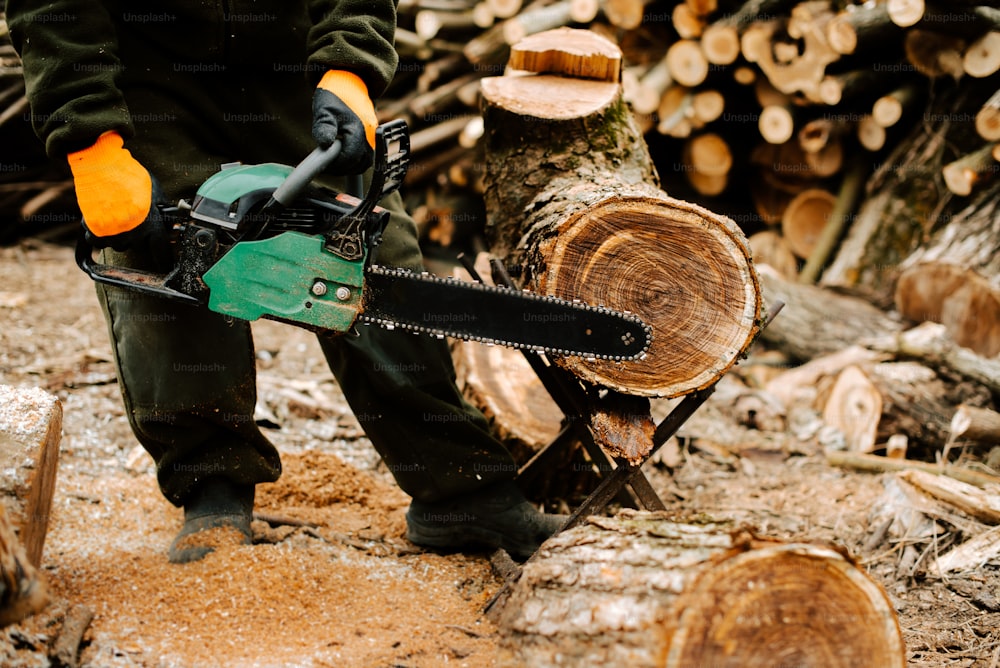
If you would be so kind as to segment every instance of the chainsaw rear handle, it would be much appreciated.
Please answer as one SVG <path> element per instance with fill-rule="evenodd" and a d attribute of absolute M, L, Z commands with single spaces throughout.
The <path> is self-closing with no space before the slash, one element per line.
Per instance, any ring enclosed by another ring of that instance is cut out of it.
<path fill-rule="evenodd" d="M 131 268 L 108 265 L 95 261 L 93 255 L 95 249 L 82 226 L 77 241 L 75 252 L 76 263 L 93 281 L 100 284 L 132 290 L 193 304 L 202 303 L 199 298 L 167 286 L 168 276 Z"/>

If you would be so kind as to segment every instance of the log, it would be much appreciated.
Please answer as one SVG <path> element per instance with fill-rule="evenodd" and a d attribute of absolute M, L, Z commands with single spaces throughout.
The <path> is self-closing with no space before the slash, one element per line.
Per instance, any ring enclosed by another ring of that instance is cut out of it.
<path fill-rule="evenodd" d="M 640 77 L 636 94 L 632 103 L 636 113 L 643 114 L 650 114 L 658 110 L 663 94 L 674 84 L 666 58 L 661 58 Z"/>
<path fill-rule="evenodd" d="M 661 134 L 679 138 L 689 137 L 693 128 L 692 118 L 694 114 L 693 106 L 694 95 L 690 88 L 679 85 L 669 86 L 661 98 L 657 113 L 660 119 L 656 130 Z"/>
<path fill-rule="evenodd" d="M 561 28 L 526 37 L 512 46 L 508 66 L 514 70 L 543 74 L 556 73 L 567 76 L 601 81 L 616 82 L 621 79 L 622 55 L 618 47 L 607 39 L 591 31 L 566 28 Z"/>
<path fill-rule="evenodd" d="M 962 53 L 966 46 L 965 40 L 960 37 L 922 29 L 913 28 L 906 32 L 904 39 L 904 48 L 907 60 L 918 72 L 930 78 L 942 77 L 946 75 L 957 81 L 965 75 Z"/>
<path fill-rule="evenodd" d="M 967 441 L 991 445 L 1000 445 L 1000 413 L 987 408 L 964 405 L 958 405 L 950 423 L 950 441 Z"/>
<path fill-rule="evenodd" d="M 661 190 L 646 146 L 623 99 L 621 84 L 542 74 L 512 77 L 492 77 L 483 80 L 486 167 L 485 194 L 487 213 L 486 236 L 494 255 L 504 260 L 524 289 L 635 313 L 653 328 L 653 342 L 645 360 L 617 363 L 563 357 L 559 363 L 587 382 L 641 396 L 679 396 L 711 384 L 730 368 L 756 337 L 761 301 L 746 239 L 734 222 L 695 205 L 670 198 Z"/>
<path fill-rule="evenodd" d="M 818 87 L 826 72 L 826 67 L 839 59 L 840 55 L 828 44 L 824 30 L 826 23 L 834 16 L 824 3 L 803 2 L 793 7 L 787 26 L 788 35 L 793 41 L 788 43 L 793 47 L 788 52 L 793 56 L 784 62 L 775 55 L 774 42 L 770 49 L 762 49 L 755 54 L 757 64 L 776 88 L 786 94 L 802 93 L 811 96 L 818 96 Z"/>
<path fill-rule="evenodd" d="M 702 36 L 706 26 L 706 22 L 703 17 L 695 13 L 689 5 L 681 3 L 674 6 L 671 16 L 671 21 L 679 36 L 683 39 L 697 39 Z M 737 56 L 738 54 L 738 41 L 737 39 Z"/>
<path fill-rule="evenodd" d="M 795 281 L 798 270 L 798 263 L 785 238 L 774 230 L 764 230 L 750 236 L 748 241 L 752 251 L 755 265 L 768 265 L 779 273 L 785 281 Z"/>
<path fill-rule="evenodd" d="M 94 617 L 94 612 L 87 606 L 83 604 L 77 604 L 70 608 L 66 614 L 62 628 L 57 639 L 52 648 L 51 657 L 56 665 L 66 668 L 75 668 L 80 665 L 79 658 L 80 646 L 87 629 Z"/>
<path fill-rule="evenodd" d="M 912 106 L 918 94 L 918 88 L 914 85 L 904 85 L 880 97 L 873 103 L 871 115 L 874 122 L 885 128 L 891 127 L 900 121 L 905 111 Z"/>
<path fill-rule="evenodd" d="M 983 78 L 991 76 L 1000 69 L 1000 31 L 992 30 L 973 42 L 967 47 L 962 56 L 962 67 L 965 74 L 977 78 Z"/>
<path fill-rule="evenodd" d="M 794 0 L 747 0 L 734 12 L 715 21 L 704 30 L 701 41 L 706 57 L 711 64 L 726 65 L 733 63 L 741 52 L 741 36 L 744 30 L 762 16 L 774 16 L 784 13 L 794 4 Z"/>
<path fill-rule="evenodd" d="M 980 136 L 985 140 L 994 142 L 1000 139 L 1000 89 L 998 89 L 983 105 L 976 114 L 975 123 L 976 129 Z"/>
<path fill-rule="evenodd" d="M 709 64 L 698 41 L 681 39 L 675 42 L 668 48 L 666 56 L 667 65 L 672 79 L 682 85 L 690 87 L 696 86 L 704 82 L 708 74 Z"/>
<path fill-rule="evenodd" d="M 980 148 L 942 167 L 942 175 L 947 188 L 956 195 L 967 196 L 971 194 L 974 187 L 981 182 L 993 178 L 998 170 L 998 164 L 993 157 L 993 144 L 986 144 Z"/>
<path fill-rule="evenodd" d="M 803 667 L 872 666 L 905 666 L 905 651 L 897 617 L 884 591 L 843 551 L 831 546 L 758 537 L 752 530 L 702 518 L 696 523 L 677 521 L 656 513 L 625 511 L 613 518 L 590 517 L 587 523 L 564 532 L 546 542 L 538 556 L 528 562 L 499 616 L 500 646 L 497 666 L 698 666 L 774 667 L 776 656 Z"/>
<path fill-rule="evenodd" d="M 825 423 L 840 430 L 845 437 L 848 451 L 869 453 L 875 449 L 879 423 L 882 415 L 883 405 L 882 396 L 866 374 L 859 367 L 851 365 L 847 367 L 839 374 L 823 409 L 823 419 Z"/>
<path fill-rule="evenodd" d="M 898 26 L 906 28 L 914 25 L 922 18 L 925 10 L 924 0 L 887 0 L 886 4 L 888 14 L 891 20 Z"/>
<path fill-rule="evenodd" d="M 559 433 L 563 415 L 535 374 L 521 352 L 500 346 L 486 346 L 461 341 L 454 346 L 453 354 L 457 373 L 465 397 L 482 411 L 490 422 L 493 432 L 508 445 L 516 461 L 523 462 L 552 441 Z"/>
<path fill-rule="evenodd" d="M 732 153 L 726 141 L 716 133 L 704 133 L 686 140 L 682 157 L 685 167 L 684 173 L 688 180 L 700 194 L 711 196 L 721 193 L 727 184 L 729 172 L 733 163 Z"/>
<path fill-rule="evenodd" d="M 763 265 L 757 270 L 767 304 L 783 301 L 785 305 L 780 318 L 776 318 L 762 334 L 762 339 L 800 360 L 808 360 L 841 350 L 845 345 L 897 334 L 903 326 L 880 309 L 860 298 L 835 293 L 829 290 L 810 285 L 785 281 L 776 272 Z"/>
<path fill-rule="evenodd" d="M 867 376 L 883 398 L 883 411 L 878 427 L 878 440 L 883 441 L 891 435 L 901 433 L 908 436 L 911 446 L 919 444 L 930 452 L 940 452 L 949 438 L 951 419 L 956 404 L 965 403 L 980 406 L 990 401 L 990 395 L 984 388 L 967 383 L 960 383 L 918 362 L 905 361 L 878 363 L 865 370 Z"/>
<path fill-rule="evenodd" d="M 830 218 L 836 202 L 836 196 L 828 191 L 820 188 L 810 188 L 796 195 L 789 203 L 782 216 L 781 225 L 782 234 L 787 241 L 790 249 L 798 257 L 804 259 L 809 258 Z"/>
<path fill-rule="evenodd" d="M 824 454 L 826 460 L 830 465 L 850 468 L 863 471 L 877 472 L 917 470 L 951 478 L 964 482 L 982 487 L 993 486 L 1000 484 L 1000 477 L 958 466 L 920 461 L 896 459 L 877 455 L 827 450 Z"/>
<path fill-rule="evenodd" d="M 625 30 L 633 30 L 639 27 L 643 21 L 644 9 L 653 0 L 604 0 L 601 4 L 606 18 L 612 25 Z"/>
<path fill-rule="evenodd" d="M 969 349 L 958 345 L 949 335 L 944 325 L 931 322 L 927 322 L 904 332 L 874 340 L 868 346 L 873 350 L 919 360 L 927 365 L 945 369 L 964 377 L 986 388 L 994 394 L 1000 393 L 1000 360 L 982 357 Z"/>
<path fill-rule="evenodd" d="M 58 398 L 42 390 L 31 388 L 19 388 L 0 384 L 0 469 L 5 473 L 0 479 L 0 501 L 5 507 L 23 545 L 29 562 L 38 568 L 41 564 L 58 467 L 59 448 L 62 431 L 62 406 Z"/>
<path fill-rule="evenodd" d="M 864 114 L 857 124 L 857 135 L 859 144 L 871 152 L 876 152 L 881 150 L 885 146 L 887 135 L 885 127 L 875 122 L 871 114 Z"/>
<path fill-rule="evenodd" d="M 819 276 L 840 240 L 851 216 L 860 198 L 868 171 L 863 161 L 855 157 L 852 161 L 841 182 L 838 194 L 830 210 L 827 222 L 819 232 L 817 239 L 799 275 L 800 282 L 814 283 Z"/>
<path fill-rule="evenodd" d="M 1000 354 L 1000 293 L 985 279 L 973 270 L 942 262 L 921 262 L 908 267 L 900 274 L 895 293 L 895 306 L 902 316 L 915 322 L 933 321 L 943 324 L 950 337 L 958 344 L 986 357 L 994 357 Z"/>

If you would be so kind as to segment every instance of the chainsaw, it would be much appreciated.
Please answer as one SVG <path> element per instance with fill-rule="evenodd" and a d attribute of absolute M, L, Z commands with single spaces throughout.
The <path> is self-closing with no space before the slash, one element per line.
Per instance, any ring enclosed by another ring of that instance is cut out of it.
<path fill-rule="evenodd" d="M 393 121 L 377 127 L 373 178 L 365 194 L 338 193 L 312 183 L 340 153 L 339 139 L 326 149 L 317 148 L 295 167 L 278 164 L 227 164 L 201 184 L 192 200 L 159 209 L 171 230 L 173 267 L 162 274 L 104 264 L 94 258 L 94 248 L 82 234 L 76 248 L 76 262 L 94 281 L 204 307 L 221 314 L 249 321 L 266 318 L 322 332 L 347 333 L 361 323 L 566 356 L 580 356 L 590 359 L 629 360 L 643 357 L 650 346 L 651 328 L 634 315 L 576 301 L 379 265 L 376 252 L 390 213 L 376 204 L 382 197 L 400 188 L 409 160 L 409 135 L 404 121 Z"/>

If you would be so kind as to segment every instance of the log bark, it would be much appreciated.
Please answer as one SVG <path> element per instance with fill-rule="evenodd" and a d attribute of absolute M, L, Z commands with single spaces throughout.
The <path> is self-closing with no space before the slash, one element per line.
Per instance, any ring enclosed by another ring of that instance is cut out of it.
<path fill-rule="evenodd" d="M 798 666 L 904 666 L 905 656 L 900 629 L 892 606 L 882 589 L 842 551 L 827 546 L 771 540 L 721 521 L 677 522 L 655 513 L 624 512 L 613 518 L 589 518 L 589 522 L 549 539 L 538 556 L 527 563 L 499 617 L 501 639 L 498 666 L 735 666 L 750 668 L 775 665 L 775 657 L 785 657 Z"/>
<path fill-rule="evenodd" d="M 525 289 L 635 313 L 653 328 L 653 343 L 645 360 L 616 363 L 564 358 L 559 363 L 590 383 L 641 396 L 679 396 L 713 383 L 730 368 L 755 338 L 761 311 L 758 287 L 745 237 L 732 221 L 694 205 L 670 198 L 660 189 L 647 148 L 623 99 L 620 84 L 544 74 L 490 78 L 483 80 L 486 164 L 487 237 L 493 253 L 504 260 Z"/>
<path fill-rule="evenodd" d="M 44 579 L 27 555 L 18 537 L 14 524 L 8 516 L 4 506 L 0 506 L 0 627 L 19 622 L 23 619 L 44 609 L 49 601 L 48 589 Z"/>
<path fill-rule="evenodd" d="M 937 323 L 927 322 L 909 330 L 872 341 L 868 346 L 873 350 L 918 360 L 926 365 L 941 369 L 946 369 L 986 388 L 994 394 L 1000 394 L 1000 359 L 983 357 L 969 349 L 958 345 L 947 332 L 945 326 Z"/>

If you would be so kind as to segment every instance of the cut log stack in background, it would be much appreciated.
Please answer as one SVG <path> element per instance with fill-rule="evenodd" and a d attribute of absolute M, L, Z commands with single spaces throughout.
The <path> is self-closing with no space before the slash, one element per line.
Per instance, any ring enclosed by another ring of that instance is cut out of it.
<path fill-rule="evenodd" d="M 644 131 L 667 192 L 729 214 L 753 239 L 754 250 L 787 276 L 815 280 L 832 255 L 863 194 L 867 177 L 918 123 L 958 124 L 977 129 L 973 140 L 962 143 L 936 167 L 938 176 L 956 195 L 968 196 L 996 173 L 995 144 L 1000 135 L 1000 102 L 995 75 L 1000 64 L 1000 11 L 994 2 L 929 3 L 891 0 L 863 3 L 781 0 L 602 1 L 513 2 L 416 0 L 400 3 L 400 75 L 383 107 L 384 117 L 406 116 L 415 132 L 417 165 L 410 178 L 412 204 L 429 240 L 446 245 L 478 231 L 480 179 L 477 138 L 482 131 L 478 105 L 478 81 L 503 72 L 511 44 L 525 36 L 565 25 L 587 28 L 610 38 L 624 49 L 624 94 Z M 977 83 L 980 91 L 946 118 L 927 114 L 928 99 Z"/>

